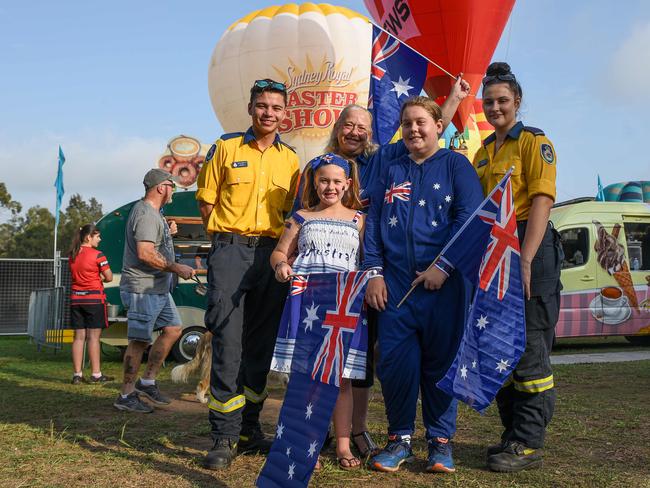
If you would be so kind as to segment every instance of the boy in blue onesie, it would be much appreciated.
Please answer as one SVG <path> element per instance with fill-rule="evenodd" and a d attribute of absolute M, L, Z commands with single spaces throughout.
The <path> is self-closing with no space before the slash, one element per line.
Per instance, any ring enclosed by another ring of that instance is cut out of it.
<path fill-rule="evenodd" d="M 380 471 L 397 471 L 402 463 L 414 461 L 411 445 L 418 395 L 421 389 L 423 419 L 429 448 L 427 472 L 454 472 L 454 466 L 450 441 L 455 431 L 457 402 L 436 387 L 436 382 L 443 376 L 453 360 L 461 337 L 471 294 L 471 285 L 446 262 L 440 261 L 428 268 L 447 242 L 483 200 L 482 188 L 471 164 L 463 155 L 439 148 L 438 139 L 442 132 L 441 111 L 434 101 L 425 97 L 415 97 L 404 103 L 400 115 L 403 139 L 409 153 L 391 162 L 383 172 L 380 184 L 374 187 L 365 231 L 363 268 L 374 270 L 366 292 L 366 302 L 379 311 L 379 359 L 377 371 L 382 387 L 388 420 L 388 442 L 385 448 L 371 460 L 371 466 Z M 396 306 L 412 285 L 419 285 L 400 309 Z"/>

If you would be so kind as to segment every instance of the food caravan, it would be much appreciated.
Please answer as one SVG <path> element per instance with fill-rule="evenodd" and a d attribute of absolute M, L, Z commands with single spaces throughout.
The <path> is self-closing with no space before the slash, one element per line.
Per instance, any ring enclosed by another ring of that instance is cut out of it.
<path fill-rule="evenodd" d="M 561 276 L 563 287 L 559 320 L 556 327 L 556 337 L 612 336 L 620 335 L 635 343 L 650 344 L 650 205 L 646 203 L 595 201 L 591 197 L 556 204 L 551 211 L 551 220 L 561 236 L 564 253 Z"/>

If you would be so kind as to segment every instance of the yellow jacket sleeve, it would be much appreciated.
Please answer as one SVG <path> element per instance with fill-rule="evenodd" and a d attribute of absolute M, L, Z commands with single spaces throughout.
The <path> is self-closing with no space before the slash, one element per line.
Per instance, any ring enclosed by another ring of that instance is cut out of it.
<path fill-rule="evenodd" d="M 525 175 L 528 192 L 528 197 L 531 201 L 537 195 L 546 195 L 555 201 L 556 197 L 556 168 L 557 160 L 554 147 L 549 139 L 543 135 L 534 135 L 530 133 L 524 133 L 520 148 L 523 166 L 522 169 Z"/>
<path fill-rule="evenodd" d="M 292 164 L 293 168 L 292 167 L 293 172 L 292 173 L 290 186 L 289 191 L 287 194 L 283 209 L 286 215 L 292 210 L 297 191 L 300 175 L 298 160 L 297 157 Z"/>
<path fill-rule="evenodd" d="M 222 178 L 222 172 L 225 156 L 224 144 L 222 140 L 218 140 L 211 148 L 207 155 L 197 180 L 197 184 L 196 199 L 214 206 L 217 202 Z"/>

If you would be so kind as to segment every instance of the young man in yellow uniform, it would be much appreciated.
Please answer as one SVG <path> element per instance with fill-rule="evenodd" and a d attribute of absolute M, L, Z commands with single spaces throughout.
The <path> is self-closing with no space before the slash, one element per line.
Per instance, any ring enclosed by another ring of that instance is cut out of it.
<path fill-rule="evenodd" d="M 252 126 L 245 132 L 225 134 L 210 148 L 199 176 L 196 196 L 204 223 L 213 240 L 208 260 L 208 305 L 205 316 L 205 325 L 213 334 L 211 384 L 208 407 L 214 445 L 202 463 L 209 469 L 227 468 L 238 451 L 268 452 L 271 442 L 261 431 L 259 415 L 266 397 L 266 381 L 288 284 L 277 282 L 268 260 L 282 231 L 285 215 L 292 207 L 299 175 L 299 160 L 294 150 L 279 139 L 278 130 L 286 112 L 287 95 L 285 86 L 270 79 L 256 81 L 252 87 L 248 111 L 252 119 Z"/>

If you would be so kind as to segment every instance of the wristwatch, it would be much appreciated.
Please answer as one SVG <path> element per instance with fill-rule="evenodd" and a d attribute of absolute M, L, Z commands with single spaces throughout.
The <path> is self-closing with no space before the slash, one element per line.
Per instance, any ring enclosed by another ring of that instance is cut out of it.
<path fill-rule="evenodd" d="M 383 279 L 383 270 L 382 268 L 376 267 L 377 268 L 372 268 L 367 271 L 368 275 L 368 279 L 376 278 L 377 277 L 382 277 Z"/>

